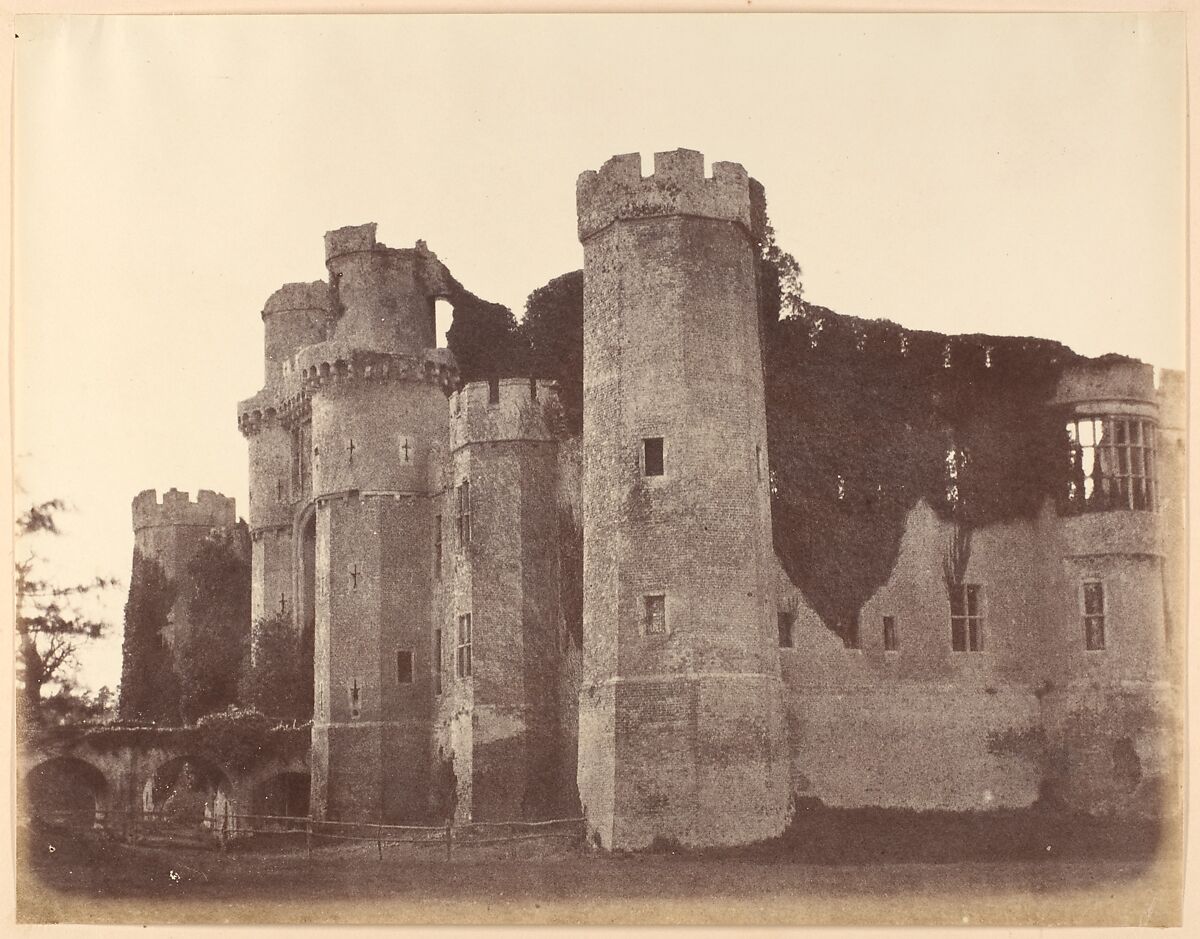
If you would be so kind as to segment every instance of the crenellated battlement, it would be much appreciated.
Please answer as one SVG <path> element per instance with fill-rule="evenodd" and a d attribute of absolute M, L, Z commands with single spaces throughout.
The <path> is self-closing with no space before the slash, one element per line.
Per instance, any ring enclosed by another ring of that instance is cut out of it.
<path fill-rule="evenodd" d="M 236 522 L 236 505 L 234 499 L 210 490 L 199 490 L 195 502 L 191 501 L 190 493 L 172 488 L 164 493 L 160 502 L 156 489 L 143 490 L 132 501 L 132 514 L 134 531 L 150 527 L 181 526 L 212 528 L 231 528 Z"/>
<path fill-rule="evenodd" d="M 554 381 L 520 378 L 499 379 L 494 385 L 488 382 L 471 382 L 449 396 L 451 450 L 470 443 L 521 440 L 553 440 L 553 413 L 558 407 L 558 387 Z"/>
<path fill-rule="evenodd" d="M 237 406 L 237 421 L 239 430 L 245 437 L 258 432 L 265 426 L 269 426 L 278 420 L 287 423 L 308 412 L 308 399 L 297 390 L 290 394 L 277 395 L 267 388 L 251 398 L 239 402 Z"/>
<path fill-rule="evenodd" d="M 281 384 L 276 388 L 267 388 L 237 404 L 237 421 L 240 432 L 247 437 L 278 420 L 288 424 L 307 417 L 310 411 L 310 396 L 316 390 L 367 381 L 413 381 L 434 384 L 448 394 L 458 384 L 458 371 L 452 355 L 447 349 L 428 349 L 419 357 L 357 349 L 345 343 L 333 341 L 318 344 L 303 350 L 284 364 Z"/>
<path fill-rule="evenodd" d="M 640 154 L 634 153 L 614 156 L 597 171 L 585 171 L 577 180 L 578 235 L 582 242 L 617 220 L 676 215 L 689 215 L 735 222 L 750 231 L 749 175 L 739 163 L 714 162 L 712 177 L 704 177 L 704 155 L 697 151 L 679 149 L 654 154 L 654 174 L 643 177 Z"/>
<path fill-rule="evenodd" d="M 427 349 L 419 356 L 364 350 L 342 342 L 331 341 L 308 347 L 296 355 L 290 370 L 306 392 L 329 385 L 359 381 L 418 381 L 436 384 L 448 392 L 457 384 L 458 374 L 452 355 L 445 349 Z"/>

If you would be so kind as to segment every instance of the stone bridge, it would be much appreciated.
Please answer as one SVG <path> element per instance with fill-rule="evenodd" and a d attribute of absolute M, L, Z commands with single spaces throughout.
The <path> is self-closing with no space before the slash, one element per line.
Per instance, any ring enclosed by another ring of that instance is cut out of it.
<path fill-rule="evenodd" d="M 187 816 L 208 825 L 221 819 L 227 828 L 245 827 L 236 816 L 249 814 L 307 816 L 310 782 L 308 727 L 276 729 L 250 760 L 240 759 L 240 768 L 194 728 L 97 728 L 53 728 L 43 732 L 21 749 L 22 775 L 19 806 L 19 817 L 50 816 L 60 820 L 122 828 L 132 820 L 187 807 Z"/>

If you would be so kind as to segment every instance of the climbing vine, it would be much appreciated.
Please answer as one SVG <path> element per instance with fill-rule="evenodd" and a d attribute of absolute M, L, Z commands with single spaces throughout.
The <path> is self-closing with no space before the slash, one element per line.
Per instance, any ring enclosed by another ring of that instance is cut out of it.
<path fill-rule="evenodd" d="M 775 549 L 787 573 L 825 624 L 843 637 L 851 634 L 862 606 L 886 581 L 896 561 L 908 513 L 923 498 L 944 518 L 954 519 L 959 536 L 986 524 L 1033 516 L 1061 486 L 1065 445 L 1061 417 L 1047 406 L 1063 368 L 1080 357 L 1055 341 L 979 335 L 954 336 L 906 329 L 892 322 L 844 316 L 804 300 L 800 265 L 777 243 L 761 185 L 751 186 L 751 211 L 763 340 Z M 569 433 L 581 433 L 583 276 L 578 270 L 554 279 L 530 295 L 522 324 L 494 312 L 490 327 L 500 338 L 473 337 L 465 374 L 520 374 L 528 367 L 561 383 Z"/>
<path fill-rule="evenodd" d="M 773 489 L 774 543 L 786 571 L 827 626 L 844 636 L 852 629 L 862 606 L 888 578 L 896 560 L 907 514 L 922 497 L 944 518 L 954 519 L 961 539 L 971 529 L 1001 521 L 1034 516 L 1062 479 L 1063 425 L 1047 404 L 1063 367 L 1077 356 L 1059 343 L 1021 338 L 947 335 L 907 330 L 887 321 L 868 321 L 805 303 L 797 314 L 784 318 L 768 331 L 765 352 L 766 396 Z"/>

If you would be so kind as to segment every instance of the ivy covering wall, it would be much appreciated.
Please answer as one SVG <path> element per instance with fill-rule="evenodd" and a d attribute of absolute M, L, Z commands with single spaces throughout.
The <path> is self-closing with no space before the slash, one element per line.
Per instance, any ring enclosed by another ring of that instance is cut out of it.
<path fill-rule="evenodd" d="M 904 329 L 893 323 L 844 316 L 804 303 L 799 312 L 768 328 L 765 351 L 766 392 L 775 550 L 790 577 L 826 625 L 845 637 L 853 627 L 860 609 L 889 576 L 896 560 L 908 512 L 923 498 L 939 513 L 969 528 L 1035 515 L 1062 482 L 1067 452 L 1062 421 L 1048 405 L 1062 368 L 1077 356 L 1059 343 L 1025 338 L 945 335 Z"/>
<path fill-rule="evenodd" d="M 761 186 L 753 182 L 751 193 L 766 390 L 775 549 L 786 572 L 827 627 L 844 636 L 852 632 L 860 608 L 886 581 L 896 561 L 907 515 L 921 498 L 966 529 L 1034 515 L 1062 487 L 1067 466 L 1063 419 L 1048 404 L 1063 368 L 1080 357 L 1060 343 L 1040 339 L 978 335 L 953 336 L 904 328 L 892 322 L 845 316 L 803 300 L 800 264 L 777 244 Z M 560 382 L 568 434 L 582 431 L 582 366 L 583 274 L 577 270 L 554 279 L 531 294 L 520 322 L 505 308 L 470 298 L 461 317 L 457 308 L 449 342 L 466 382 L 493 376 L 536 375 Z"/>

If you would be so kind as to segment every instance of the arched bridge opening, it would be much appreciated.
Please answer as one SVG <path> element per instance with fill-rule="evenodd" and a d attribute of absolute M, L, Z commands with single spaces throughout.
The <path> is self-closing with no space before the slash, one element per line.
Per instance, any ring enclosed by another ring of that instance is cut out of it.
<path fill-rule="evenodd" d="M 103 773 L 95 765 L 77 757 L 65 756 L 52 758 L 36 765 L 25 775 L 23 796 L 30 817 L 44 821 L 91 827 L 108 806 L 110 787 Z"/>

